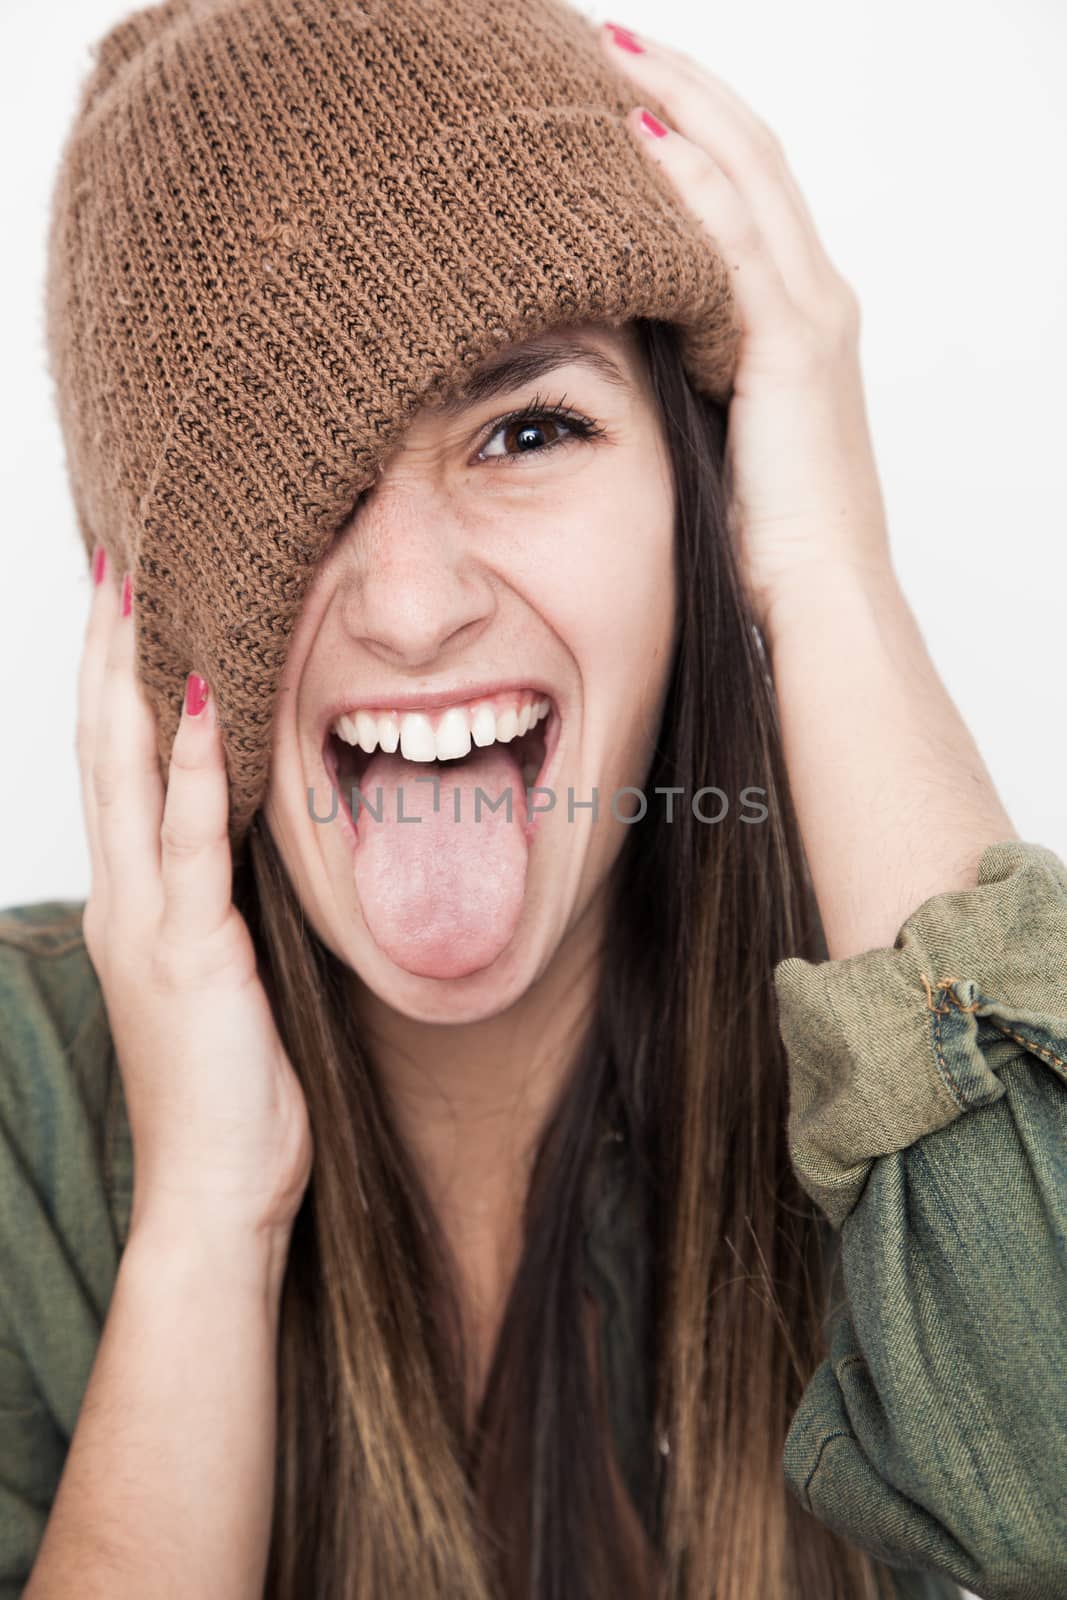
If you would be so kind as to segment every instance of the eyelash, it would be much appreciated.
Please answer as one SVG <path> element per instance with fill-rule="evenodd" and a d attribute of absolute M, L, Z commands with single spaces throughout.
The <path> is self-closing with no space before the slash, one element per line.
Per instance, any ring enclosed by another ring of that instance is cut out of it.
<path fill-rule="evenodd" d="M 601 425 L 583 414 L 567 408 L 562 402 L 549 405 L 538 393 L 528 405 L 512 411 L 495 420 L 479 451 L 479 455 L 498 434 L 519 422 L 542 421 L 548 420 L 564 424 L 571 430 L 572 437 L 559 439 L 543 446 L 513 455 L 504 455 L 491 458 L 493 464 L 513 463 L 531 455 L 542 455 L 558 447 L 577 441 L 586 441 L 604 436 L 606 431 Z"/>

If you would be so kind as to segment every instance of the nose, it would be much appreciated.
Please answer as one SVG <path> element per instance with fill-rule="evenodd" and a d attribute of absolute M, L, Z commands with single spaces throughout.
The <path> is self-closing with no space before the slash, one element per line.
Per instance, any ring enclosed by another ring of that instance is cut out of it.
<path fill-rule="evenodd" d="M 389 666 L 421 670 L 475 642 L 492 617 L 496 596 L 487 572 L 478 563 L 460 519 L 438 495 L 379 484 L 375 496 L 364 505 L 345 536 L 342 607 L 343 624 L 352 638 Z"/>

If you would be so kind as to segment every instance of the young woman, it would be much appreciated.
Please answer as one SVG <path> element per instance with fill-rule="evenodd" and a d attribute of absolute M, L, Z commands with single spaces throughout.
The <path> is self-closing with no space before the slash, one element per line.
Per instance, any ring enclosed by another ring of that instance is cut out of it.
<path fill-rule="evenodd" d="M 1067 868 L 1051 850 L 1020 840 L 930 660 L 895 576 L 862 396 L 856 300 L 827 258 L 775 138 L 721 81 L 677 51 L 545 4 L 513 20 L 462 7 L 170 3 L 132 15 L 102 46 L 54 227 L 49 327 L 79 514 L 94 578 L 80 681 L 78 748 L 93 880 L 87 901 L 9 908 L 0 941 L 4 1010 L 0 1081 L 0 1593 L 243 1596 L 808 1600 L 975 1595 L 1050 1600 L 1066 1590 Z M 375 183 L 322 204 L 347 155 L 367 161 Z M 445 289 L 469 228 L 479 245 Z"/>

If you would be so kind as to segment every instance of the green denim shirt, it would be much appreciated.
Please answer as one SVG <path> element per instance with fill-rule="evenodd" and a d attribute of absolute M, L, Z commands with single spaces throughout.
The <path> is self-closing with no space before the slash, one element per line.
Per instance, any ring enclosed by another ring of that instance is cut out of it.
<path fill-rule="evenodd" d="M 800 1182 L 821 1208 L 841 1287 L 827 1358 L 810 1380 L 789 1430 L 782 1462 L 787 1485 L 808 1511 L 890 1567 L 900 1600 L 957 1600 L 957 1583 L 986 1600 L 1063 1600 L 1067 1593 L 1067 867 L 1046 847 L 1006 840 L 982 853 L 976 888 L 932 896 L 906 920 L 892 947 L 818 964 L 790 957 L 773 973 L 790 1073 L 789 1147 Z M 129 1225 L 133 1166 L 128 1120 L 101 993 L 81 936 L 82 902 L 41 902 L 0 911 L 0 1600 L 18 1596 L 35 1559 L 90 1374 Z M 588 1286 L 602 1304 L 602 1349 L 614 1432 L 626 1480 L 634 1487 L 649 1468 L 651 1399 L 645 1337 L 647 1252 L 640 1202 L 624 1148 L 608 1137 L 585 1217 Z"/>

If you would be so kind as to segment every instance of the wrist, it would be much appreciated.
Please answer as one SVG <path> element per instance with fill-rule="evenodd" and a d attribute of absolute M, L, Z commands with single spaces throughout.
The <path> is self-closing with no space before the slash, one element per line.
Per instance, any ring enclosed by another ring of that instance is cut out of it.
<path fill-rule="evenodd" d="M 199 1279 L 217 1286 L 222 1281 L 238 1290 L 245 1289 L 274 1303 L 280 1296 L 292 1227 L 269 1227 L 217 1217 L 207 1218 L 187 1207 L 177 1208 L 155 1202 L 138 1206 L 135 1200 L 123 1256 L 135 1262 L 152 1262 L 152 1270 L 169 1270 L 192 1287 Z"/>
<path fill-rule="evenodd" d="M 834 561 L 814 562 L 778 585 L 761 607 L 760 618 L 761 630 L 771 655 L 781 640 L 797 634 L 810 633 L 814 623 L 823 624 L 846 609 L 859 608 L 873 616 L 888 615 L 896 608 L 910 609 L 889 557 L 871 563 Z"/>

